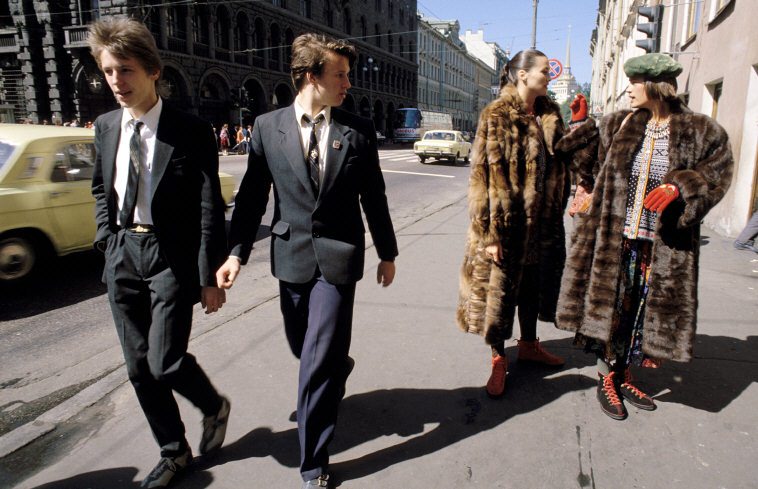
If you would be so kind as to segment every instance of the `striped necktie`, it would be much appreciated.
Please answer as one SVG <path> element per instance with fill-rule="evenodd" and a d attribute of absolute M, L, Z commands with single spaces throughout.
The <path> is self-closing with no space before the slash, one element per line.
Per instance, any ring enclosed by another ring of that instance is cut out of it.
<path fill-rule="evenodd" d="M 141 143 L 140 132 L 143 122 L 137 121 L 135 124 L 134 131 L 130 140 L 129 152 L 130 158 L 130 162 L 126 190 L 123 204 L 120 215 L 121 227 L 131 227 L 133 223 L 140 178 L 141 165 L 140 164 L 140 157 L 141 153 L 140 148 Z"/>
<path fill-rule="evenodd" d="M 317 127 L 324 119 L 324 114 L 319 114 L 313 121 L 304 113 L 303 118 L 305 123 L 311 126 L 311 129 L 307 154 L 306 159 L 308 166 L 311 183 L 315 194 L 318 196 L 320 185 L 319 148 L 316 133 Z"/>

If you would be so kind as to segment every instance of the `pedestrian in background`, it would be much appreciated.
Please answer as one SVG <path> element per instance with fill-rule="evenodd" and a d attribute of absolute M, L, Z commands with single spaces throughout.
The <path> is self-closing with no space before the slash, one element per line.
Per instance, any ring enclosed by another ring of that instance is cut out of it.
<path fill-rule="evenodd" d="M 549 79 L 548 59 L 542 52 L 532 49 L 518 52 L 500 73 L 500 96 L 481 112 L 473 150 L 468 198 L 471 221 L 463 266 L 461 271 L 457 323 L 462 330 L 482 335 L 491 349 L 492 370 L 485 389 L 491 398 L 504 395 L 508 362 L 505 352 L 505 341 L 511 337 L 517 308 L 521 336 L 518 342 L 518 359 L 557 367 L 564 364 L 564 359 L 545 350 L 536 334 L 537 320 L 553 322 L 565 255 L 565 235 L 563 217 L 570 189 L 569 173 L 565 163 L 554 156 L 554 145 L 563 136 L 564 126 L 559 107 L 546 96 Z"/>
<path fill-rule="evenodd" d="M 362 207 L 380 261 L 376 273 L 377 282 L 388 287 L 394 279 L 397 244 L 389 212 L 379 160 L 374 127 L 371 121 L 339 109 L 350 87 L 349 75 L 357 55 L 354 47 L 346 42 L 315 34 L 303 34 L 293 41 L 291 62 L 292 80 L 298 92 L 293 105 L 259 116 L 254 124 L 248 167 L 235 200 L 230 232 L 230 257 L 216 275 L 220 286 L 231 287 L 242 265 L 247 263 L 273 184 L 275 199 L 274 219 L 271 225 L 271 269 L 279 284 L 285 333 L 292 352 L 300 361 L 297 404 L 297 418 L 300 447 L 300 471 L 304 488 L 330 487 L 328 447 L 335 430 L 338 410 L 353 363 L 349 356 L 355 288 L 364 271 L 365 233 L 361 212 Z"/>
<path fill-rule="evenodd" d="M 571 155 L 579 184 L 593 195 L 589 210 L 575 220 L 575 229 L 564 274 L 557 315 L 557 327 L 576 333 L 576 342 L 597 356 L 598 376 L 597 398 L 604 413 L 615 419 L 625 419 L 628 415 L 624 401 L 642 410 L 655 410 L 654 400 L 634 385 L 631 366 L 658 366 L 661 360 L 691 361 L 696 330 L 698 269 L 701 220 L 723 196 L 731 181 L 733 160 L 726 131 L 711 118 L 691 112 L 677 97 L 677 78 L 683 67 L 668 55 L 655 53 L 630 59 L 623 65 L 630 82 L 627 91 L 632 109 L 613 113 L 603 118 L 598 125 L 590 120 L 565 137 L 558 145 L 558 150 Z"/>
<path fill-rule="evenodd" d="M 230 146 L 230 140 L 229 127 L 227 123 L 223 124 L 223 125 L 219 135 L 221 150 L 224 156 L 228 155 L 228 151 Z"/>
<path fill-rule="evenodd" d="M 96 158 L 92 184 L 97 229 L 94 246 L 105 254 L 104 280 L 130 380 L 160 450 L 160 461 L 143 481 L 142 488 L 163 488 L 193 460 L 173 390 L 185 397 L 204 414 L 199 452 L 203 455 L 222 446 L 230 408 L 229 400 L 219 394 L 188 349 L 194 303 L 200 302 L 208 314 L 219 310 L 225 299 L 225 291 L 217 287 L 214 272 L 225 258 L 225 209 L 218 176 L 218 155 L 209 123 L 165 105 L 157 90 L 163 66 L 154 39 L 145 25 L 133 19 L 113 18 L 91 24 L 89 42 L 93 56 L 121 108 L 98 117 L 95 123 Z"/>
<path fill-rule="evenodd" d="M 749 250 L 758 253 L 758 243 L 755 242 L 755 238 L 758 237 L 758 209 L 752 216 L 734 243 L 734 248 L 741 250 Z"/>

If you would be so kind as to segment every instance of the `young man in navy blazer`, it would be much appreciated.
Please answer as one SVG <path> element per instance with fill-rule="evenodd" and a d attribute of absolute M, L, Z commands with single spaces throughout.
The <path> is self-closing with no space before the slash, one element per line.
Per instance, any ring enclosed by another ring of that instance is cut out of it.
<path fill-rule="evenodd" d="M 105 269 L 103 274 L 129 377 L 162 454 L 158 464 L 142 482 L 144 488 L 166 487 L 175 474 L 193 459 L 173 391 L 179 392 L 201 410 L 204 416 L 200 453 L 210 452 L 223 444 L 230 407 L 228 399 L 220 396 L 192 355 L 187 352 L 194 304 L 200 300 L 207 313 L 216 312 L 225 301 L 225 291 L 216 286 L 215 271 L 226 256 L 224 205 L 218 175 L 218 156 L 211 124 L 165 105 L 157 93 L 162 66 L 154 39 L 142 22 L 121 18 L 95 22 L 91 27 L 89 41 L 93 56 L 122 108 L 100 116 L 95 123 L 96 159 L 92 182 L 97 226 L 95 246 L 105 254 Z"/>
<path fill-rule="evenodd" d="M 365 231 L 361 214 L 362 207 L 380 260 L 377 270 L 377 281 L 386 287 L 392 283 L 395 273 L 394 260 L 398 253 L 379 162 L 375 130 L 371 121 L 335 108 L 342 104 L 351 85 L 348 77 L 356 56 L 354 47 L 344 42 L 313 34 L 304 34 L 294 40 L 292 50 L 292 78 L 298 93 L 292 106 L 259 116 L 254 125 L 247 170 L 236 198 L 230 233 L 230 256 L 216 274 L 220 287 L 230 288 L 241 268 L 247 261 L 273 185 L 275 208 L 271 229 L 271 269 L 280 284 L 280 298 L 286 336 L 293 353 L 300 361 L 297 413 L 303 487 L 328 487 L 328 445 L 333 436 L 339 404 L 345 392 L 345 382 L 353 366 L 349 353 L 355 288 L 364 271 Z"/>

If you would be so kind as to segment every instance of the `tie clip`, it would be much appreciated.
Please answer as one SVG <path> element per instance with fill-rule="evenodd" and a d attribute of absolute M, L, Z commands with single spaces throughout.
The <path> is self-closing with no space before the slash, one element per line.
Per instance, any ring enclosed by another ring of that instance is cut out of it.
<path fill-rule="evenodd" d="M 337 150 L 341 149 L 341 145 L 340 141 L 336 140 L 334 140 L 332 144 L 332 148 Z"/>

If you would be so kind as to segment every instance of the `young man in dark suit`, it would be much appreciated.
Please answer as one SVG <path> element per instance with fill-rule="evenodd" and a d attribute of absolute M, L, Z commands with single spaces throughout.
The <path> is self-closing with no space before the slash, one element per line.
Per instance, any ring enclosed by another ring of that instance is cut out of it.
<path fill-rule="evenodd" d="M 92 54 L 122 108 L 100 116 L 95 123 L 96 159 L 92 187 L 96 203 L 97 232 L 94 245 L 105 254 L 104 278 L 129 377 L 161 452 L 161 460 L 141 484 L 147 488 L 166 487 L 176 472 L 186 467 L 193 458 L 172 390 L 182 394 L 204 414 L 200 454 L 222 446 L 230 408 L 229 401 L 218 393 L 192 355 L 187 352 L 194 304 L 200 300 L 207 313 L 216 312 L 225 301 L 225 291 L 217 287 L 214 273 L 226 255 L 224 206 L 218 175 L 218 156 L 211 124 L 166 106 L 158 94 L 162 65 L 153 37 L 144 25 L 134 20 L 122 18 L 96 22 L 91 26 L 89 42 Z"/>
<path fill-rule="evenodd" d="M 371 121 L 335 108 L 342 104 L 351 85 L 348 76 L 357 54 L 351 45 L 319 35 L 305 33 L 294 40 L 292 50 L 292 78 L 298 93 L 293 105 L 258 117 L 253 129 L 248 168 L 235 201 L 230 233 L 230 256 L 216 275 L 220 287 L 230 288 L 242 265 L 247 262 L 273 184 L 275 200 L 275 210 L 271 230 L 271 271 L 280 281 L 280 298 L 286 335 L 292 352 L 300 361 L 297 413 L 303 487 L 328 487 L 328 446 L 335 428 L 338 406 L 345 392 L 345 382 L 353 366 L 349 353 L 355 287 L 364 270 L 365 232 L 361 214 L 362 206 L 380 261 L 377 270 L 377 281 L 387 287 L 394 280 L 397 246 L 379 163 L 374 126 Z"/>

